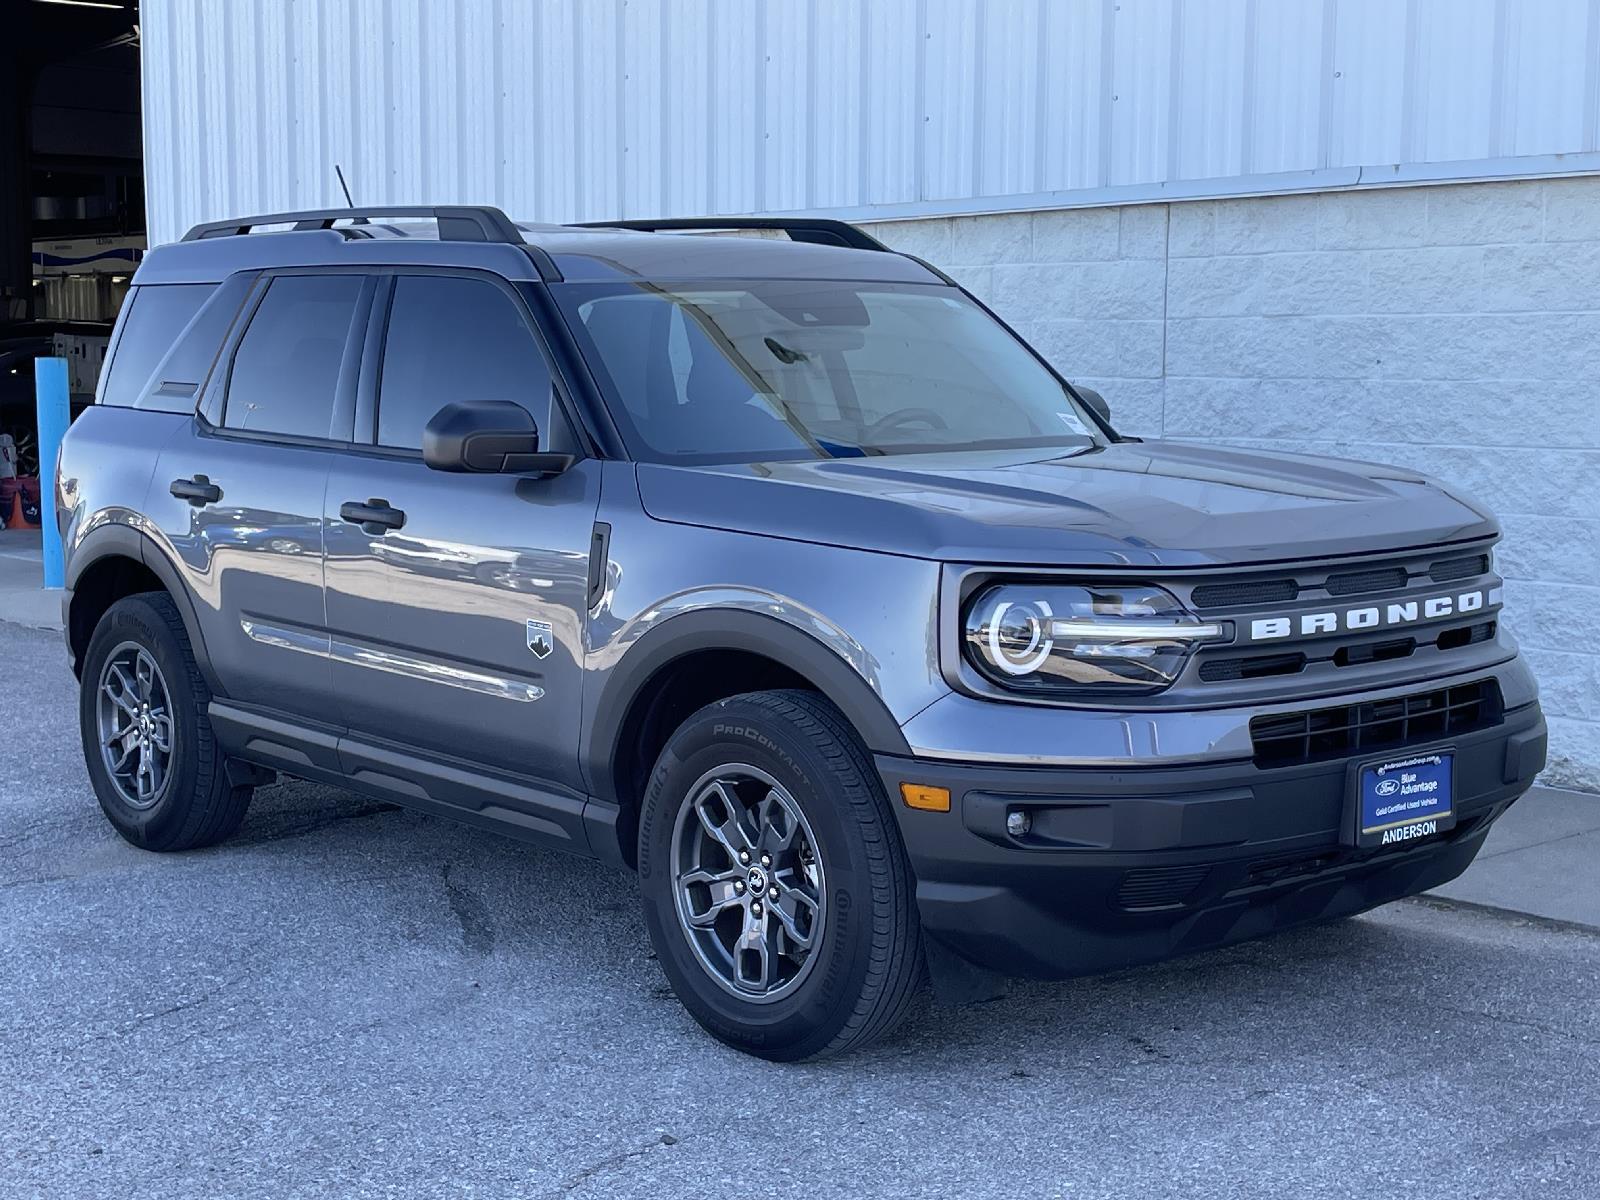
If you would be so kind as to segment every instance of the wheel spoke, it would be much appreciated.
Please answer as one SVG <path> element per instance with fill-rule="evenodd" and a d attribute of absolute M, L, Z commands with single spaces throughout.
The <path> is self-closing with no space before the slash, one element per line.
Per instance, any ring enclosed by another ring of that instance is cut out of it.
<path fill-rule="evenodd" d="M 743 930 L 734 948 L 734 967 L 736 982 L 751 990 L 764 991 L 768 988 L 771 976 L 772 958 L 771 949 L 766 936 L 765 919 L 747 915 Z"/>
<path fill-rule="evenodd" d="M 120 664 L 115 664 L 110 667 L 110 674 L 103 689 L 108 698 L 126 713 L 136 713 L 139 708 L 134 684 Z M 115 691 L 111 685 L 114 680 L 116 685 Z"/>
<path fill-rule="evenodd" d="M 740 807 L 722 781 L 713 781 L 695 801 L 695 810 L 701 824 L 709 835 L 721 845 L 736 862 L 740 852 L 754 850 L 754 843 L 740 819 Z M 713 810 L 713 805 L 720 805 L 722 812 L 721 819 Z"/>
<path fill-rule="evenodd" d="M 736 888 L 734 871 L 718 873 L 700 870 L 687 873 L 680 880 L 680 886 L 683 890 L 689 923 L 698 928 L 713 927 L 724 912 L 742 904 L 742 895 Z M 699 887 L 704 887 L 710 895 L 709 903 L 702 909 L 696 903 Z"/>
<path fill-rule="evenodd" d="M 153 717 L 152 745 L 163 754 L 171 753 L 172 731 L 172 722 L 170 716 Z"/>
<path fill-rule="evenodd" d="M 148 800 L 153 793 L 153 788 L 147 788 L 146 783 L 150 770 L 150 757 L 146 744 L 140 743 L 138 747 L 138 761 L 135 773 L 135 785 L 137 796 L 141 801 Z"/>
<path fill-rule="evenodd" d="M 138 698 L 144 702 L 151 701 L 155 677 L 155 665 L 152 658 L 141 650 L 137 654 L 135 660 L 135 676 Z"/>
<path fill-rule="evenodd" d="M 789 942 L 798 950 L 810 950 L 814 939 L 818 909 L 817 901 L 799 889 L 791 887 L 783 890 L 778 898 L 769 906 Z"/>
<path fill-rule="evenodd" d="M 777 791 L 770 789 L 758 806 L 757 813 L 760 823 L 757 845 L 762 852 L 774 856 L 788 849 L 793 842 L 796 830 L 796 823 L 788 805 Z"/>

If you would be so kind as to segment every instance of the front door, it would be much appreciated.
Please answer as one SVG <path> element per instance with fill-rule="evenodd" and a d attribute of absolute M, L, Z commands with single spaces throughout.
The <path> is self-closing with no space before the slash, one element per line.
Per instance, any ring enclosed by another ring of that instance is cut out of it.
<path fill-rule="evenodd" d="M 352 739 L 539 781 L 573 793 L 581 789 L 578 749 L 588 554 L 599 497 L 600 463 L 585 459 L 555 478 L 442 473 L 426 468 L 420 457 L 421 429 L 438 409 L 452 400 L 515 400 L 531 410 L 547 448 L 564 449 L 569 438 L 543 351 L 519 296 L 503 282 L 487 276 L 434 273 L 394 277 L 381 344 L 384 350 L 357 423 L 372 429 L 370 450 L 341 463 L 331 479 L 324 514 L 328 524 L 327 603 L 334 681 Z"/>

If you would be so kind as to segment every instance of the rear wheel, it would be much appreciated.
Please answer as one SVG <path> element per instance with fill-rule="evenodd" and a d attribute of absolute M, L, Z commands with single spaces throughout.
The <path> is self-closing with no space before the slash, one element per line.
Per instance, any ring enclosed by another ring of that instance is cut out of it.
<path fill-rule="evenodd" d="M 745 1052 L 786 1062 L 852 1049 L 890 1031 L 901 1020 L 922 976 L 922 951 L 910 877 L 892 813 L 865 751 L 839 713 L 812 692 L 749 693 L 713 704 L 688 719 L 669 740 L 652 776 L 641 816 L 639 860 L 647 923 L 659 960 L 686 1009 L 715 1037 Z"/>
<path fill-rule="evenodd" d="M 199 671 L 177 607 L 166 593 L 150 592 L 124 598 L 113 605 L 98 623 L 85 655 L 80 696 L 80 724 L 86 767 L 104 813 L 122 836 L 136 846 L 159 851 L 188 849 L 221 842 L 239 827 L 251 797 L 251 787 L 231 785 L 206 713 L 211 695 Z"/>

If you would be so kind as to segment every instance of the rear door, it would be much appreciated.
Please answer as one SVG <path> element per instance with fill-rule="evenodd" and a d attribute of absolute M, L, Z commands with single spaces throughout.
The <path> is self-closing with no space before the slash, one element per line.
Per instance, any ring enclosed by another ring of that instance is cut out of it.
<path fill-rule="evenodd" d="M 330 531 L 326 608 L 334 649 L 333 674 L 352 742 L 387 743 L 440 760 L 525 777 L 575 794 L 581 787 L 577 757 L 588 556 L 599 495 L 599 462 L 582 459 L 556 478 L 441 473 L 426 468 L 420 454 L 422 428 L 440 407 L 453 400 L 512 400 L 530 409 L 546 450 L 574 450 L 572 429 L 540 339 L 520 294 L 503 280 L 484 274 L 439 271 L 395 274 L 377 300 L 358 410 L 358 429 L 372 442 L 366 452 L 341 462 L 328 491 L 324 517 Z M 340 515 L 348 502 L 391 509 L 390 525 L 359 524 Z M 351 753 L 346 770 L 383 770 Z"/>
<path fill-rule="evenodd" d="M 341 716 L 333 695 L 323 596 L 324 500 L 330 467 L 349 446 L 362 337 L 376 282 L 358 274 L 293 272 L 261 278 L 202 398 L 200 414 L 184 423 L 161 453 L 151 491 L 150 516 L 174 554 L 196 605 L 208 653 L 229 700 L 280 712 L 290 717 L 337 727 Z"/>

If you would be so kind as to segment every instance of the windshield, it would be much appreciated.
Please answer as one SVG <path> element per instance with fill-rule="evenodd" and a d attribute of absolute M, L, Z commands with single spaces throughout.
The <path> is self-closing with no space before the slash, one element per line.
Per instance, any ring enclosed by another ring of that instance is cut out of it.
<path fill-rule="evenodd" d="M 1101 440 L 1093 421 L 1053 374 L 1017 339 L 968 298 L 950 287 L 853 282 L 780 280 L 738 283 L 558 285 L 554 290 L 592 363 L 633 457 L 642 461 L 703 463 L 822 458 L 1019 447 L 1083 447 Z"/>

